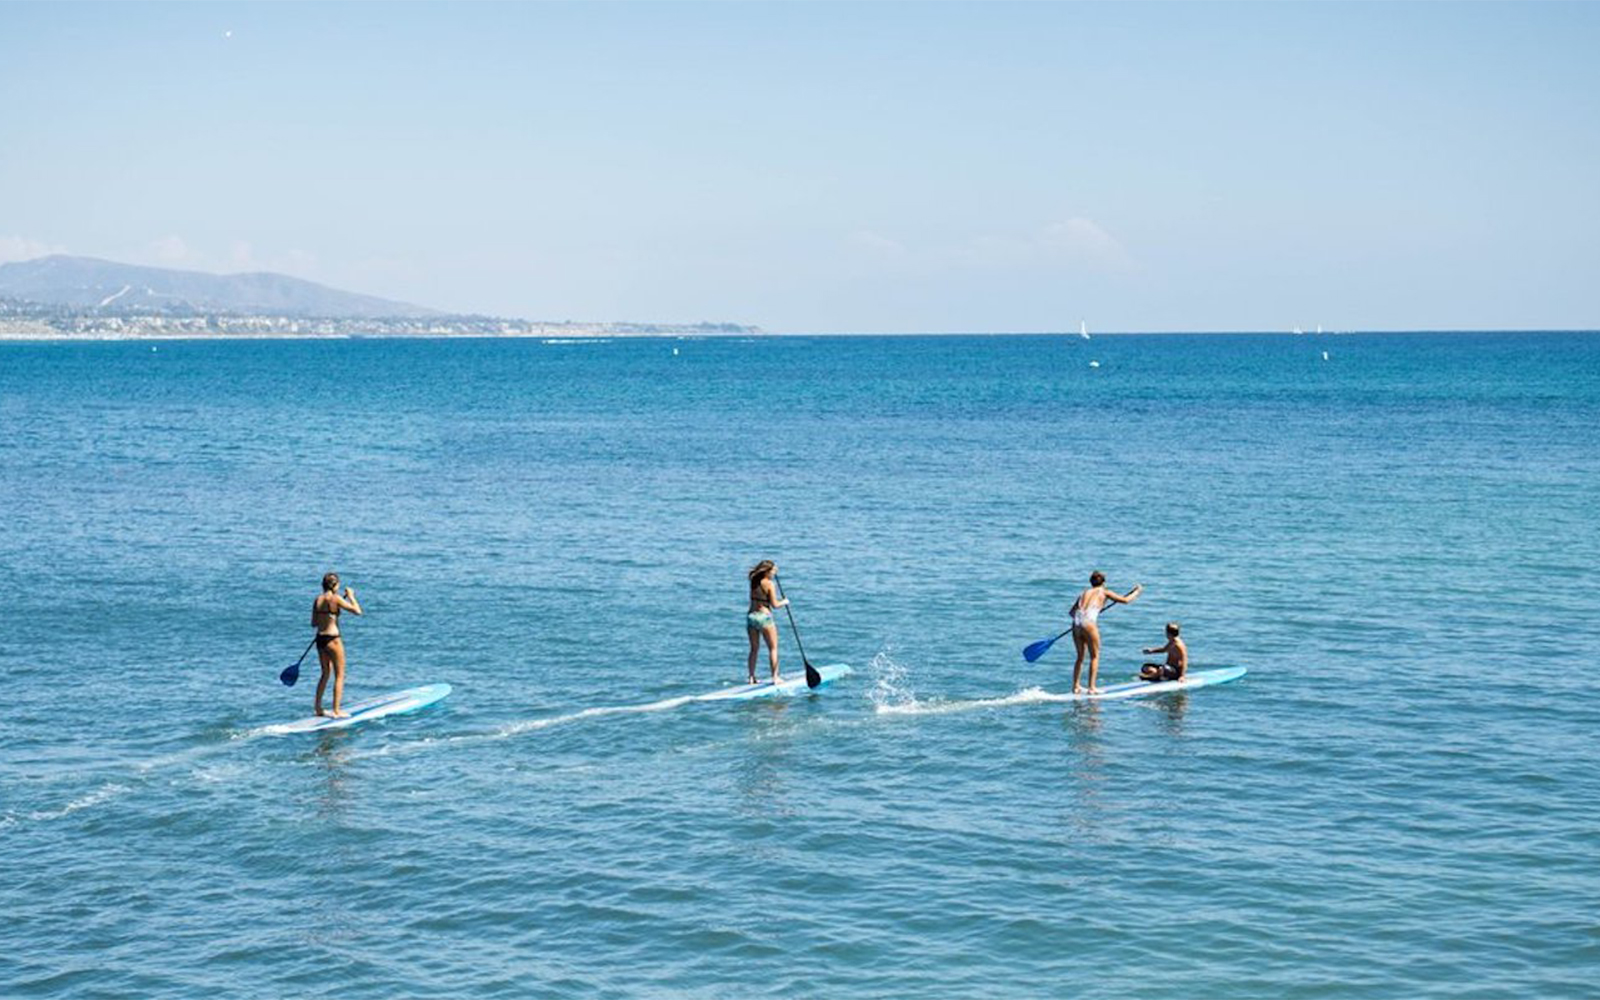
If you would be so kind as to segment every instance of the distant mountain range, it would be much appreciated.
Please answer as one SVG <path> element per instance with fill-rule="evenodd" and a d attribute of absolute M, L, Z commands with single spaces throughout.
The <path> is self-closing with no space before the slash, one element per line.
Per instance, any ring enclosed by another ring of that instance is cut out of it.
<path fill-rule="evenodd" d="M 417 318 L 442 315 L 434 309 L 347 292 L 280 274 L 261 272 L 226 275 L 129 265 L 88 257 L 56 255 L 0 265 L 0 297 L 77 311 L 114 315 L 257 315 L 330 318 Z"/>

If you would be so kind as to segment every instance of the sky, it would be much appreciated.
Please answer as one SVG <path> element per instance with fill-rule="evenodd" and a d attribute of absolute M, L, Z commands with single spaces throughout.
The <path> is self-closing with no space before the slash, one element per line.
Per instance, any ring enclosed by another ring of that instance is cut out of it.
<path fill-rule="evenodd" d="M 937 3 L 637 4 L 0 4 L 0 262 L 60 252 L 216 272 L 269 270 L 439 309 L 551 320 L 753 323 L 775 332 L 972 332 L 1155 331 L 1600 328 L 1600 4 L 1192 4 Z"/>

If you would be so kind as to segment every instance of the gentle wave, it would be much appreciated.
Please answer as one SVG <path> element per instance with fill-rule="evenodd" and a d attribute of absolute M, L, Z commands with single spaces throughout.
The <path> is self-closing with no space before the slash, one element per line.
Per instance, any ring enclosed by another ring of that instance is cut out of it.
<path fill-rule="evenodd" d="M 879 715 L 904 715 L 943 714 L 989 708 L 999 708 L 1029 704 L 1071 702 L 1077 699 L 1070 695 L 1049 692 L 1041 688 L 1033 687 L 1007 696 L 980 699 L 948 700 L 935 698 L 925 701 L 914 700 L 895 704 L 881 704 L 874 707 Z"/>
<path fill-rule="evenodd" d="M 131 786 L 118 783 L 107 783 L 71 801 L 57 809 L 32 811 L 25 817 L 30 821 L 43 822 L 61 819 L 80 811 L 103 803 L 129 790 Z"/>

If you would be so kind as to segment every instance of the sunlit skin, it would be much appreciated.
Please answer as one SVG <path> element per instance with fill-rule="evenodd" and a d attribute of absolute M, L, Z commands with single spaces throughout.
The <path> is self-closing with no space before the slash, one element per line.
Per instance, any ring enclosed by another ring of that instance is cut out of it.
<path fill-rule="evenodd" d="M 1141 649 L 1144 655 L 1165 654 L 1165 670 L 1162 664 L 1146 662 L 1142 667 L 1140 675 L 1143 680 L 1154 682 L 1168 680 L 1176 680 L 1181 681 L 1185 679 L 1188 662 L 1188 653 L 1186 645 L 1179 636 L 1180 626 L 1174 621 L 1166 626 L 1167 641 L 1165 645 Z"/>
<path fill-rule="evenodd" d="M 780 682 L 778 647 L 778 629 L 770 611 L 787 606 L 790 602 L 778 596 L 774 580 L 778 567 L 766 560 L 750 572 L 750 603 L 747 612 L 747 632 L 749 647 L 747 662 L 748 683 L 757 683 L 756 666 L 761 639 L 766 640 L 772 683 Z M 763 625 L 758 627 L 750 618 L 766 611 Z"/>
<path fill-rule="evenodd" d="M 345 587 L 342 595 L 338 593 L 339 578 L 334 574 L 328 574 L 324 579 L 324 591 L 314 600 L 311 615 L 311 623 L 316 635 L 321 672 L 315 694 L 314 715 L 336 718 L 349 717 L 341 708 L 346 664 L 346 656 L 339 630 L 338 615 L 340 611 L 349 611 L 357 615 L 363 614 L 353 588 Z M 333 682 L 332 712 L 323 711 L 323 698 L 331 675 Z"/>
<path fill-rule="evenodd" d="M 1096 571 L 1091 576 L 1091 586 L 1080 593 L 1072 608 L 1072 633 L 1076 652 L 1072 689 L 1074 694 L 1102 693 L 1097 684 L 1101 639 L 1097 618 L 1101 609 L 1112 603 L 1129 604 L 1142 593 L 1142 584 L 1136 584 L 1125 596 L 1105 588 L 1103 575 Z M 1080 677 L 1086 652 L 1089 657 L 1089 673 L 1087 690 L 1080 685 Z"/>

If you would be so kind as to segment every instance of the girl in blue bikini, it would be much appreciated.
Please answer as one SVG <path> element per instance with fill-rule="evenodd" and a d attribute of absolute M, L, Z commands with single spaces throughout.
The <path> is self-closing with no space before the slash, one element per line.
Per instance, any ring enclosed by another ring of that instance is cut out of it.
<path fill-rule="evenodd" d="M 774 581 L 778 567 L 770 560 L 763 560 L 749 571 L 749 604 L 746 621 L 749 649 L 747 665 L 749 683 L 756 684 L 756 664 L 761 638 L 765 637 L 768 650 L 772 680 L 776 685 L 780 680 L 777 645 L 778 631 L 772 613 L 775 609 L 786 606 L 789 602 L 779 597 Z"/>

